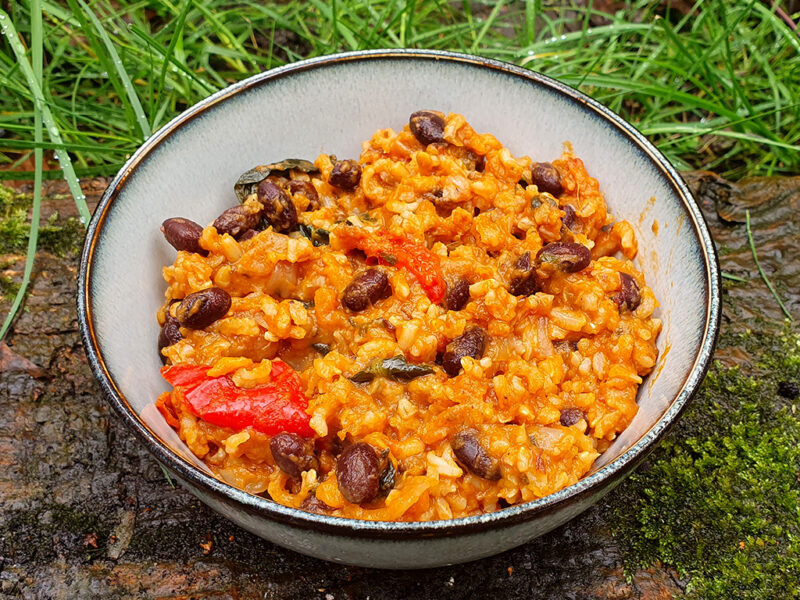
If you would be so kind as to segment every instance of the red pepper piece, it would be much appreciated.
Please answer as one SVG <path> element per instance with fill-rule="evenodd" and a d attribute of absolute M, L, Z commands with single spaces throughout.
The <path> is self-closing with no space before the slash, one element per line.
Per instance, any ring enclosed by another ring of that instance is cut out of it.
<path fill-rule="evenodd" d="M 252 427 L 258 431 L 271 435 L 286 431 L 296 433 L 304 437 L 311 437 L 314 433 L 309 425 L 310 417 L 305 411 L 309 403 L 302 392 L 302 384 L 297 373 L 283 361 L 276 360 L 272 362 L 271 380 L 269 384 L 247 389 L 237 387 L 229 376 L 207 377 L 208 366 L 171 366 L 162 368 L 162 376 L 177 389 L 181 391 L 186 405 L 193 414 L 212 424 L 239 430 Z"/>
<path fill-rule="evenodd" d="M 347 245 L 364 251 L 367 256 L 377 259 L 379 263 L 400 266 L 412 274 L 419 282 L 431 302 L 438 304 L 444 299 L 446 292 L 446 285 L 442 274 L 439 256 L 430 251 L 425 245 L 414 241 L 404 236 L 395 235 L 383 230 L 371 233 L 362 229 L 349 227 L 341 228 L 336 232 L 337 238 Z"/>

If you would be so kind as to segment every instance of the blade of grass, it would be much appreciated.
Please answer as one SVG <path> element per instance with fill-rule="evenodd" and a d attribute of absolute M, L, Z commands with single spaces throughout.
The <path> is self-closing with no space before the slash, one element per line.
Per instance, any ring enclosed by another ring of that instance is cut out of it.
<path fill-rule="evenodd" d="M 151 127 L 142 107 L 141 103 L 132 83 L 114 46 L 105 29 L 100 21 L 84 0 L 74 0 L 79 4 L 84 13 L 91 22 L 100 37 L 111 60 L 111 65 L 116 73 L 125 91 L 128 100 L 137 120 L 143 139 L 148 138 L 152 133 Z M 73 0 L 69 2 L 73 6 Z"/>
<path fill-rule="evenodd" d="M 35 163 L 34 188 L 30 228 L 23 276 L 21 284 L 15 296 L 8 314 L 0 327 L 0 341 L 4 340 L 9 329 L 20 308 L 27 291 L 33 269 L 38 240 L 41 205 L 43 158 L 43 148 L 37 147 L 34 151 Z M 43 43 L 42 13 L 38 0 L 31 0 L 31 46 L 32 74 L 36 83 L 42 85 Z M 41 143 L 43 135 L 41 106 L 34 106 L 34 140 Z M 6 26 L 2 21 L 10 18 L 0 10 L 0 30 Z"/>
<path fill-rule="evenodd" d="M 64 178 L 73 196 L 82 223 L 86 226 L 91 218 L 91 214 L 86 204 L 85 197 L 81 189 L 70 158 L 49 108 L 45 101 L 35 74 L 27 58 L 25 49 L 20 40 L 13 22 L 4 10 L 0 10 L 0 29 L 4 32 L 17 59 L 18 64 L 28 83 L 30 91 L 34 98 L 35 110 L 40 116 L 52 142 L 60 147 L 57 157 L 63 171 Z"/>
<path fill-rule="evenodd" d="M 723 271 L 722 273 L 721 271 L 721 278 L 726 279 L 738 282 L 749 282 L 749 280 L 729 273 Z"/>
<path fill-rule="evenodd" d="M 750 226 L 750 211 L 746 209 L 746 231 L 749 245 L 753 258 L 761 277 L 783 312 L 790 321 L 794 321 L 793 317 L 788 311 L 762 268 L 758 258 Z"/>

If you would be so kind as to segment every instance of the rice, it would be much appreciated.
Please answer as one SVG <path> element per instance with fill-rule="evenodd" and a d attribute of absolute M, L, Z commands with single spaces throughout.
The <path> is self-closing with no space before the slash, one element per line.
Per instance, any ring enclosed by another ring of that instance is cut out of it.
<path fill-rule="evenodd" d="M 197 411 L 180 385 L 158 398 L 157 406 L 192 451 L 228 484 L 292 507 L 357 519 L 415 521 L 457 518 L 489 512 L 544 497 L 578 481 L 637 413 L 636 389 L 655 364 L 660 320 L 651 316 L 658 303 L 632 261 L 638 249 L 633 226 L 610 216 L 598 183 L 568 148 L 551 165 L 512 155 L 492 134 L 477 134 L 460 114 L 425 117 L 444 128 L 433 142 L 411 128 L 380 130 L 362 145 L 359 181 L 351 190 L 331 182 L 342 181 L 335 156 L 319 155 L 314 170 L 287 169 L 269 177 L 289 196 L 297 212 L 297 224 L 330 234 L 327 243 L 317 243 L 297 231 L 279 232 L 274 225 L 247 235 L 220 234 L 213 225 L 203 228 L 198 242 L 204 253 L 180 250 L 174 263 L 163 270 L 167 288 L 159 323 L 180 317 L 181 299 L 212 287 L 224 290 L 232 300 L 225 314 L 203 329 L 182 326 L 161 352 L 170 366 L 204 366 L 208 377 L 228 378 L 240 390 L 257 390 L 272 383 L 279 360 L 289 365 L 300 379 L 306 423 L 304 469 L 296 472 L 274 455 L 276 433 L 214 424 Z M 353 483 L 344 481 L 346 449 L 366 445 L 380 460 L 380 492 L 353 503 Z M 355 311 L 352 283 L 370 269 L 384 273 L 388 292 Z M 416 271 L 406 265 L 403 252 L 372 254 L 366 238 L 379 245 L 398 239 L 429 262 Z M 383 374 L 355 377 L 397 357 L 418 371 L 410 380 Z M 264 197 L 252 192 L 245 200 L 246 211 L 258 211 Z M 582 255 L 561 257 L 557 251 L 574 254 L 576 244 L 585 247 L 587 266 L 577 269 Z M 293 193 L 292 181 L 313 185 L 313 192 Z M 435 291 L 437 273 L 445 296 Z"/>

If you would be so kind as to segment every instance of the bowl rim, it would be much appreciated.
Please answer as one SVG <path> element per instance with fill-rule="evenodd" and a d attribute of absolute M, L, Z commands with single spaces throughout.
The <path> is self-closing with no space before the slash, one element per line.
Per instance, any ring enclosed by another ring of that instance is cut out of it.
<path fill-rule="evenodd" d="M 674 167 L 640 132 L 614 112 L 582 93 L 543 74 L 501 61 L 448 51 L 403 49 L 384 49 L 339 53 L 300 61 L 257 74 L 221 90 L 190 107 L 150 136 L 126 162 L 106 189 L 90 221 L 80 260 L 77 302 L 79 326 L 90 366 L 108 400 L 122 419 L 155 458 L 170 469 L 181 479 L 207 493 L 235 502 L 248 513 L 299 528 L 360 537 L 402 539 L 470 534 L 491 528 L 504 528 L 559 510 L 588 496 L 610 490 L 613 483 L 634 468 L 668 432 L 696 392 L 710 365 L 721 319 L 721 282 L 717 254 L 703 215 L 687 186 Z M 109 210 L 135 169 L 161 142 L 208 109 L 250 89 L 297 73 L 338 64 L 403 59 L 430 61 L 448 61 L 467 66 L 501 72 L 550 89 L 566 100 L 578 104 L 616 129 L 640 150 L 661 173 L 682 203 L 701 248 L 706 280 L 706 307 L 705 330 L 691 369 L 687 373 L 679 391 L 660 418 L 623 454 L 574 484 L 542 498 L 490 513 L 447 520 L 412 522 L 369 521 L 322 515 L 288 507 L 238 489 L 202 471 L 169 448 L 134 411 L 112 378 L 101 354 L 94 326 L 90 296 L 94 256 Z"/>

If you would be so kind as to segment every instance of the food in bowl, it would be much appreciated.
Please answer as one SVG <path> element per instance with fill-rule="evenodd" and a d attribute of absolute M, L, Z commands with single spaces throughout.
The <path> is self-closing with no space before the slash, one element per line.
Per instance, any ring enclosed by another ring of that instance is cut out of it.
<path fill-rule="evenodd" d="M 321 154 L 314 163 L 294 159 L 252 168 L 233 187 L 241 203 L 225 211 L 208 228 L 177 216 L 164 222 L 162 232 L 179 253 L 173 265 L 165 267 L 166 300 L 158 315 L 163 376 L 173 387 L 156 400 L 159 410 L 185 443 L 219 478 L 236 487 L 294 508 L 348 518 L 393 521 L 426 521 L 476 515 L 544 497 L 578 481 L 636 414 L 638 386 L 655 365 L 661 321 L 652 315 L 658 301 L 632 263 L 638 248 L 632 225 L 609 216 L 599 185 L 569 148 L 551 163 L 515 157 L 491 134 L 478 134 L 461 115 L 419 110 L 402 130 L 381 129 L 365 142 L 358 162 Z"/>

